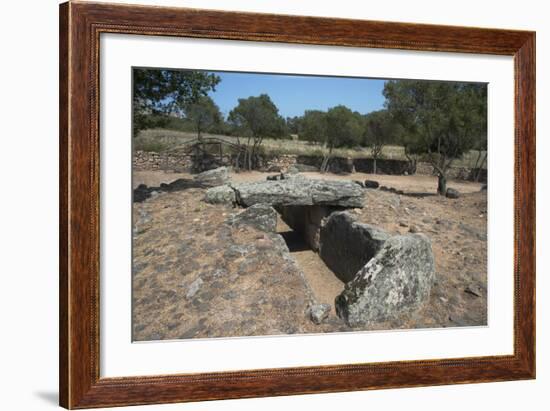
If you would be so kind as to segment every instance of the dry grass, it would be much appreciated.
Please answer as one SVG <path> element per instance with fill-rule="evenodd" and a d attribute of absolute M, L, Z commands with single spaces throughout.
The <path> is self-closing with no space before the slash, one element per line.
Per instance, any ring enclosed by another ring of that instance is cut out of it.
<path fill-rule="evenodd" d="M 177 151 L 183 148 L 187 142 L 196 138 L 196 133 L 162 129 L 148 129 L 140 132 L 138 136 L 134 139 L 134 149 L 138 150 L 158 152 L 173 151 Z M 265 139 L 262 146 L 267 154 L 321 155 L 326 152 L 322 145 L 298 140 L 274 139 Z M 338 148 L 333 151 L 334 156 L 340 157 L 357 158 L 371 157 L 371 149 L 362 147 L 352 149 Z M 382 153 L 382 158 L 387 159 L 406 160 L 403 146 L 389 145 L 383 148 Z M 478 155 L 478 151 L 472 150 L 460 159 L 454 161 L 453 166 L 471 168 L 475 167 L 475 163 Z M 233 136 L 217 135 L 204 133 L 204 137 L 214 137 L 232 143 L 237 143 L 238 138 Z M 241 144 L 243 139 L 241 136 Z"/>

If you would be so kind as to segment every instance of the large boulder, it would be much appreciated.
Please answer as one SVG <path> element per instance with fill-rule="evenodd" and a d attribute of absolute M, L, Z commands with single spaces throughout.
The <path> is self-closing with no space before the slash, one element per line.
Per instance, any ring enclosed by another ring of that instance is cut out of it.
<path fill-rule="evenodd" d="M 284 178 L 286 179 L 275 181 L 267 181 L 233 184 L 232 186 L 237 193 L 237 202 L 241 205 L 247 207 L 259 203 L 269 204 L 275 206 L 286 206 L 297 205 L 301 206 L 310 205 L 327 205 L 345 207 L 349 208 L 356 207 L 363 207 L 364 193 L 360 186 L 350 181 L 342 181 L 320 180 L 304 178 Z"/>
<path fill-rule="evenodd" d="M 214 169 L 210 170 L 197 174 L 193 179 L 204 186 L 213 187 L 223 185 L 229 182 L 230 178 L 229 173 L 229 169 L 226 167 L 221 167 Z"/>
<path fill-rule="evenodd" d="M 235 191 L 228 185 L 220 185 L 222 186 L 213 187 L 208 189 L 205 194 L 204 201 L 211 204 L 233 204 L 236 202 L 236 198 Z"/>
<path fill-rule="evenodd" d="M 255 204 L 233 217 L 229 222 L 233 225 L 248 225 L 254 227 L 262 231 L 275 233 L 277 224 L 277 212 L 268 204 Z"/>
<path fill-rule="evenodd" d="M 388 239 L 376 256 L 372 259 L 358 272 L 353 280 L 347 283 L 342 293 L 336 298 L 335 303 L 337 315 L 345 321 L 349 326 L 359 326 L 381 321 L 392 320 L 404 314 L 410 314 L 419 308 L 428 300 L 432 284 L 435 276 L 433 255 L 430 240 L 423 234 L 397 235 Z"/>
<path fill-rule="evenodd" d="M 339 278 L 344 282 L 348 282 L 352 280 L 360 269 L 370 260 L 376 255 L 390 236 L 382 230 L 370 225 L 357 222 L 355 217 L 349 212 L 342 211 L 332 213 L 326 220 L 324 225 L 320 228 L 320 241 L 319 254 L 321 258 L 325 263 L 335 274 Z"/>

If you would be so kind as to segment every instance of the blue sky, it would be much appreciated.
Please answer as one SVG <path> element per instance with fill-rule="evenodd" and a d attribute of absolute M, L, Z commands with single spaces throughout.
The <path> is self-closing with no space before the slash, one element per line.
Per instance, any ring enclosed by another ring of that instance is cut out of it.
<path fill-rule="evenodd" d="M 365 114 L 382 108 L 384 101 L 382 93 L 384 80 L 340 77 L 304 76 L 293 75 L 217 72 L 213 72 L 220 77 L 221 81 L 214 92 L 209 93 L 226 117 L 237 104 L 239 98 L 246 98 L 250 96 L 257 96 L 263 93 L 268 94 L 278 108 L 281 115 L 285 117 L 301 116 L 305 110 L 315 109 L 322 110 L 341 104 L 346 106 L 355 111 Z"/>

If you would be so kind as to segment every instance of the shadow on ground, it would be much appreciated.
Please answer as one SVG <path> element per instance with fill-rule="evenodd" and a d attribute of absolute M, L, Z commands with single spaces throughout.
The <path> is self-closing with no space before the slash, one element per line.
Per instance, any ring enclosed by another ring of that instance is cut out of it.
<path fill-rule="evenodd" d="M 58 405 L 59 401 L 59 397 L 58 392 L 52 391 L 40 391 L 34 393 L 36 397 L 37 397 L 50 404 L 57 405 Z"/>
<path fill-rule="evenodd" d="M 133 190 L 133 202 L 142 202 L 151 197 L 154 192 L 174 192 L 181 191 L 193 188 L 205 188 L 204 185 L 194 180 L 181 178 L 174 181 L 168 184 L 162 183 L 157 187 L 149 187 L 145 184 L 141 184 Z"/>

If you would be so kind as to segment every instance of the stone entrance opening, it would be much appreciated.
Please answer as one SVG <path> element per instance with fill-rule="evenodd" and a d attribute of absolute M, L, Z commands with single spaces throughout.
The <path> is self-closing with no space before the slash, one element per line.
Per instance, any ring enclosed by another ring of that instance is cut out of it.
<path fill-rule="evenodd" d="M 224 185 L 207 191 L 205 200 L 212 203 L 229 202 L 247 209 L 235 218 L 252 223 L 264 231 L 279 232 L 286 241 L 289 249 L 303 271 L 315 300 L 310 308 L 311 319 L 318 324 L 327 318 L 330 311 L 334 312 L 350 326 L 359 326 L 393 319 L 416 311 L 428 298 L 435 273 L 431 241 L 423 234 L 391 235 L 376 227 L 359 222 L 353 209 L 365 207 L 364 188 L 352 181 L 336 181 L 308 179 L 298 175 L 292 176 L 281 175 L 269 177 L 267 181 Z"/>
<path fill-rule="evenodd" d="M 317 252 L 313 250 L 301 233 L 294 230 L 286 224 L 284 220 L 279 216 L 277 224 L 277 233 L 281 235 L 285 241 L 291 254 L 303 272 L 306 280 L 318 304 L 329 304 L 331 315 L 336 315 L 334 304 L 336 298 L 344 289 L 344 282 L 326 265 Z"/>

